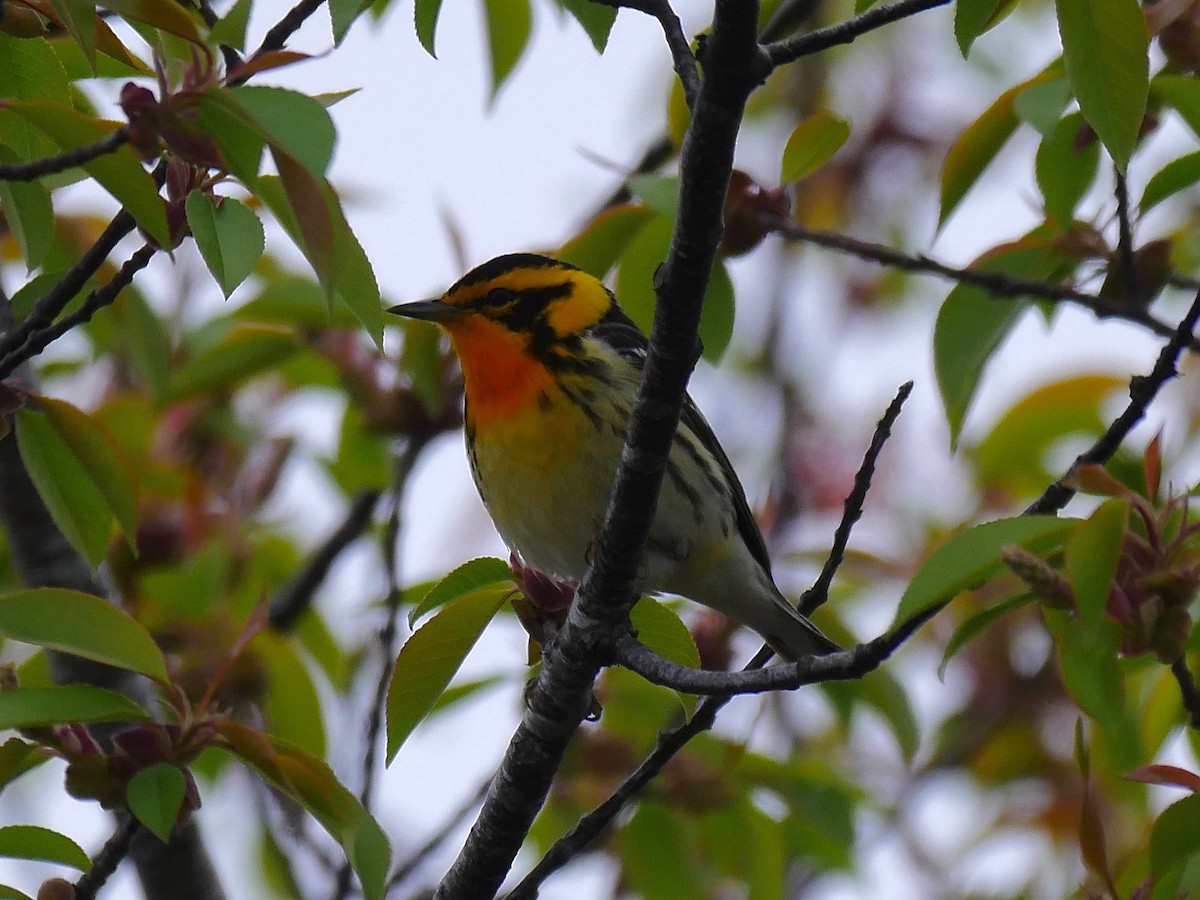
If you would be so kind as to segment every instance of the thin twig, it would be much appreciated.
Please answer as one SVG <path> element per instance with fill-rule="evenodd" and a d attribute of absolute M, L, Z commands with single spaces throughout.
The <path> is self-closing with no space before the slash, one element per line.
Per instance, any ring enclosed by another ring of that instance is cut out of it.
<path fill-rule="evenodd" d="M 951 0 L 900 0 L 888 5 L 875 7 L 858 16 L 840 23 L 767 45 L 764 49 L 773 67 L 777 67 L 835 46 L 850 43 L 860 36 L 883 26 L 927 10 L 948 4 Z"/>
<path fill-rule="evenodd" d="M 723 672 L 688 667 L 666 659 L 640 642 L 630 631 L 619 638 L 614 648 L 614 658 L 617 663 L 655 684 L 690 694 L 719 695 L 754 694 L 779 690 L 792 690 L 808 684 L 860 678 L 872 671 L 888 658 L 923 624 L 941 610 L 940 604 L 914 616 L 878 638 L 850 649 L 819 656 L 808 656 L 796 661 L 759 669 L 736 672 Z"/>
<path fill-rule="evenodd" d="M 449 816 L 445 823 L 420 846 L 414 850 L 402 861 L 397 866 L 388 880 L 387 891 L 391 891 L 412 875 L 423 862 L 461 826 L 482 801 L 487 792 L 489 782 L 484 782 L 460 807 Z"/>
<path fill-rule="evenodd" d="M 379 495 L 377 490 L 364 490 L 356 496 L 340 525 L 313 554 L 301 570 L 275 594 L 270 603 L 269 624 L 277 630 L 289 630 L 311 605 L 315 591 L 324 580 L 333 564 L 347 547 L 359 537 L 370 523 Z"/>
<path fill-rule="evenodd" d="M 1176 364 L 1182 351 L 1194 342 L 1194 334 L 1200 315 L 1200 293 L 1198 293 L 1184 319 L 1180 322 L 1170 340 L 1162 349 L 1151 372 L 1145 376 L 1135 376 L 1130 383 L 1130 402 L 1121 414 L 1089 449 L 1078 456 L 1068 473 L 1050 485 L 1042 495 L 1025 510 L 1025 514 L 1053 513 L 1062 509 L 1075 493 L 1075 489 L 1068 486 L 1071 475 L 1079 466 L 1087 464 L 1102 464 L 1112 457 L 1134 426 L 1141 420 L 1150 404 L 1166 382 L 1177 374 Z"/>
<path fill-rule="evenodd" d="M 672 57 L 674 69 L 680 81 L 688 108 L 691 109 L 699 92 L 700 78 L 695 57 L 682 27 L 682 23 L 667 0 L 596 0 L 599 4 L 615 8 L 627 8 L 642 12 L 657 19 L 662 27 L 666 41 Z"/>
<path fill-rule="evenodd" d="M 24 163 L 0 165 L 0 181 L 28 181 L 79 166 L 106 154 L 114 152 L 129 141 L 129 131 L 127 126 L 121 126 L 103 138 L 93 143 L 73 148 L 58 155 Z"/>
<path fill-rule="evenodd" d="M 1117 203 L 1118 233 L 1118 249 L 1124 292 L 1124 304 L 1133 309 L 1141 309 L 1144 305 L 1134 250 L 1127 179 L 1123 171 L 1115 169 L 1115 196 Z"/>
<path fill-rule="evenodd" d="M 76 881 L 74 900 L 94 900 L 97 894 L 128 854 L 133 839 L 140 827 L 138 821 L 133 815 L 125 814 L 116 829 L 92 861 L 91 868 Z"/>
<path fill-rule="evenodd" d="M 261 44 L 249 58 L 254 59 L 270 51 L 282 49 L 287 41 L 304 23 L 311 16 L 324 4 L 327 0 L 302 0 L 290 10 L 266 33 Z"/>
<path fill-rule="evenodd" d="M 385 620 L 379 634 L 381 668 L 374 692 L 366 732 L 359 798 L 365 810 L 370 811 L 377 768 L 379 737 L 384 723 L 384 709 L 389 685 L 393 659 L 396 654 L 397 626 L 402 595 L 397 549 L 402 522 L 402 503 L 404 491 L 417 459 L 427 443 L 427 438 L 413 435 L 397 457 L 391 492 L 392 509 L 382 539 L 382 543 L 388 580 Z M 352 870 L 348 859 L 339 870 L 331 900 L 342 900 L 350 891 Z"/>
<path fill-rule="evenodd" d="M 0 338 L 0 366 L 7 366 L 6 374 L 11 372 L 15 365 L 9 366 L 9 355 L 17 348 L 23 345 L 32 333 L 51 324 L 54 319 L 104 263 L 108 256 L 120 241 L 134 229 L 136 223 L 132 215 L 122 209 L 111 221 L 95 242 L 52 289 L 39 300 L 22 323 Z"/>
<path fill-rule="evenodd" d="M 763 668 L 774 654 L 766 644 L 739 673 L 716 673 L 676 666 L 649 651 L 650 656 L 666 664 L 671 675 L 681 675 L 685 682 L 694 673 L 702 679 L 713 676 L 720 680 L 719 690 L 704 697 L 689 721 L 660 735 L 655 748 L 639 765 L 602 803 L 585 815 L 564 835 L 557 840 L 517 886 L 506 896 L 506 900 L 534 900 L 542 883 L 608 829 L 619 814 L 693 738 L 712 728 L 718 713 L 739 691 L 730 687 L 738 685 L 756 690 L 773 690 L 793 687 L 816 680 L 830 680 L 843 677 L 856 677 L 878 666 L 922 625 L 942 609 L 941 604 L 923 612 L 874 641 L 840 653 L 768 669 Z M 826 667 L 821 677 L 802 681 L 801 671 L 810 676 L 809 668 L 817 659 L 826 660 L 819 666 Z M 778 682 L 772 687 L 754 688 L 756 679 Z M 647 659 L 640 651 L 629 649 L 628 660 Z M 647 668 L 642 677 L 650 677 L 657 669 Z M 850 674 L 851 670 L 863 666 L 861 673 Z M 623 641 L 637 642 L 629 635 Z"/>
<path fill-rule="evenodd" d="M 827 601 L 830 586 L 843 559 L 845 550 L 853 527 L 861 516 L 879 455 L 891 434 L 891 430 L 913 388 L 913 381 L 908 381 L 902 385 L 876 426 L 872 439 L 854 480 L 853 488 L 845 500 L 842 518 L 835 532 L 833 544 L 820 574 L 812 586 L 802 597 L 798 608 L 805 616 L 809 615 Z"/>
<path fill-rule="evenodd" d="M 1190 716 L 1190 723 L 1193 728 L 1200 729 L 1200 689 L 1198 689 L 1192 673 L 1187 664 L 1186 655 L 1181 655 L 1172 665 L 1171 670 L 1179 685 L 1184 706 Z"/>
<path fill-rule="evenodd" d="M 22 344 L 4 356 L 0 364 L 0 379 L 7 378 L 20 364 L 38 354 L 48 345 L 75 327 L 88 322 L 98 310 L 114 302 L 121 291 L 131 283 L 135 274 L 147 266 L 157 251 L 155 246 L 146 244 L 133 254 L 121 267 L 109 282 L 89 294 L 79 309 L 48 326 L 28 334 Z"/>
<path fill-rule="evenodd" d="M 1143 309 L 1062 285 L 1012 277 L 1003 273 L 950 266 L 922 254 L 910 255 L 880 244 L 861 240 L 837 233 L 807 228 L 785 218 L 764 216 L 762 221 L 780 235 L 790 240 L 810 243 L 900 270 L 933 275 L 983 288 L 996 297 L 1038 297 L 1046 299 L 1070 301 L 1091 311 L 1100 318 L 1119 318 L 1141 326 L 1163 337 L 1171 337 L 1175 332 L 1174 327 L 1154 317 Z M 1200 353 L 1200 341 L 1193 341 L 1189 347 Z"/>
<path fill-rule="evenodd" d="M 534 900 L 542 883 L 605 832 L 620 813 L 694 737 L 712 728 L 718 713 L 733 697 L 715 695 L 703 698 L 689 721 L 659 735 L 655 748 L 639 765 L 603 802 L 586 814 L 565 834 L 559 838 L 504 900 Z M 742 671 L 761 669 L 774 655 L 769 646 L 764 645 Z"/>

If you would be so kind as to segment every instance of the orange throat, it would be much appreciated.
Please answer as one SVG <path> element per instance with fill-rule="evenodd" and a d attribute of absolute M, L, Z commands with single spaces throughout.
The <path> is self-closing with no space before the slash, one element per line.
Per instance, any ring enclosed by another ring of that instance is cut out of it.
<path fill-rule="evenodd" d="M 536 407 L 554 386 L 554 377 L 546 367 L 528 353 L 528 338 L 480 316 L 470 316 L 447 324 L 453 346 L 462 366 L 470 425 L 477 430 L 484 430 L 496 424 L 509 421 Z"/>

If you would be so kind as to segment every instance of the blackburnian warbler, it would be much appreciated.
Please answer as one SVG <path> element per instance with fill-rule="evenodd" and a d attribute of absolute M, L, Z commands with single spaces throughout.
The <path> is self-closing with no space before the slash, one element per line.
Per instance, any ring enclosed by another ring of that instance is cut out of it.
<path fill-rule="evenodd" d="M 515 254 L 496 258 L 469 272 L 439 299 L 405 304 L 390 309 L 401 316 L 435 322 L 447 332 L 462 368 L 466 401 L 466 444 L 475 485 L 503 540 L 530 566 L 560 578 L 581 579 L 611 491 L 648 342 L 602 282 L 572 265 L 539 255 Z M 642 590 L 680 595 L 725 613 L 761 634 L 777 652 L 792 659 L 838 649 L 782 596 L 773 581 L 765 545 L 735 472 L 707 422 L 689 397 L 674 439 L 643 562 Z"/>

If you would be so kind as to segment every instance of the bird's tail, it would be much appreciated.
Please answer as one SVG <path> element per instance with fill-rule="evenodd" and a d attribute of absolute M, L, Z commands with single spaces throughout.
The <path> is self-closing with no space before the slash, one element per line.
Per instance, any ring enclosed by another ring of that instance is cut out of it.
<path fill-rule="evenodd" d="M 762 622 L 747 621 L 749 625 L 761 634 L 776 653 L 790 661 L 795 661 L 803 657 L 827 655 L 843 649 L 819 630 L 810 620 L 801 613 L 775 589 L 775 603 L 765 609 Z"/>

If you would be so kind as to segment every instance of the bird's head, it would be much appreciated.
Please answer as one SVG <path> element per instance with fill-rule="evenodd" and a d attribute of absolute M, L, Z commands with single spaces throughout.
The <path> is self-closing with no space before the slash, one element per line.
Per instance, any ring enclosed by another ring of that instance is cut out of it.
<path fill-rule="evenodd" d="M 599 280 L 573 265 L 537 254 L 511 254 L 495 258 L 475 268 L 447 290 L 441 298 L 393 306 L 389 311 L 402 316 L 436 322 L 454 336 L 474 332 L 494 332 L 498 328 L 527 338 L 531 347 L 544 348 L 576 337 L 605 318 L 615 304 L 614 298 Z"/>

